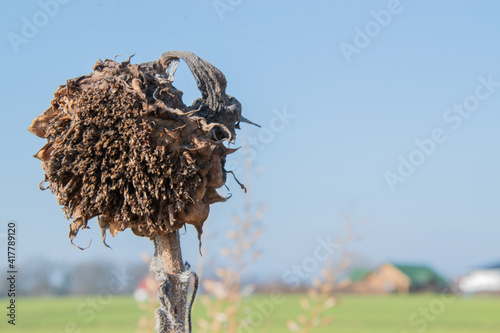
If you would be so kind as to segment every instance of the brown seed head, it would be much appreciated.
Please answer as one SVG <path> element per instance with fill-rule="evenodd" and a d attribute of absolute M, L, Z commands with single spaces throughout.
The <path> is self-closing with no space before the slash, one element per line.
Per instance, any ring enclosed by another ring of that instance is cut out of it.
<path fill-rule="evenodd" d="M 157 61 L 136 65 L 127 61 L 120 63 L 108 59 L 97 61 L 91 74 L 69 80 L 56 91 L 50 107 L 33 121 L 28 131 L 48 141 L 35 156 L 42 161 L 42 166 L 51 191 L 55 194 L 68 219 L 73 219 L 70 228 L 70 240 L 74 238 L 80 229 L 85 229 L 90 218 L 99 217 L 99 224 L 103 231 L 109 230 L 112 235 L 129 228 L 137 235 L 151 238 L 169 233 L 187 224 L 193 224 L 200 234 L 212 203 L 226 201 L 215 191 L 226 183 L 225 159 L 228 154 L 235 150 L 225 147 L 224 142 L 234 142 L 235 130 L 242 119 L 240 102 L 225 93 L 226 81 L 222 73 L 206 61 L 189 52 L 167 52 Z M 171 84 L 179 58 L 187 62 L 203 96 L 188 107 L 182 101 L 182 93 Z"/>

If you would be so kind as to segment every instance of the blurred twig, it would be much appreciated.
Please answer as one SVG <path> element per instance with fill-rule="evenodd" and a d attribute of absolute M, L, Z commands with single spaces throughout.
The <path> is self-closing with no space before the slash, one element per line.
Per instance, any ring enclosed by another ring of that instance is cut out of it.
<path fill-rule="evenodd" d="M 243 277 L 252 263 L 259 259 L 260 253 L 256 248 L 256 243 L 262 234 L 263 230 L 260 223 L 264 211 L 263 207 L 254 208 L 251 190 L 253 171 L 251 160 L 247 159 L 245 163 L 245 174 L 244 183 L 247 189 L 245 196 L 243 211 L 241 216 L 233 216 L 233 229 L 227 231 L 226 235 L 229 239 L 230 245 L 221 249 L 221 254 L 228 259 L 228 264 L 224 267 L 215 269 L 216 279 L 204 279 L 203 286 L 208 294 L 201 296 L 201 301 L 207 313 L 206 319 L 198 319 L 199 333 L 236 333 L 238 329 L 242 299 L 255 288 L 252 284 L 243 285 Z"/>
<path fill-rule="evenodd" d="M 333 322 L 333 318 L 325 313 L 338 303 L 338 299 L 332 294 L 337 290 L 339 278 L 346 272 L 353 262 L 354 254 L 349 248 L 350 244 L 359 239 L 359 235 L 357 235 L 353 232 L 354 218 L 354 209 L 352 208 L 347 211 L 341 213 L 341 218 L 344 224 L 344 235 L 336 239 L 335 243 L 338 254 L 335 260 L 326 260 L 323 268 L 318 276 L 312 278 L 312 285 L 309 289 L 306 296 L 301 298 L 300 305 L 302 311 L 296 319 L 287 321 L 287 325 L 290 331 L 294 332 L 307 333 L 312 332 L 314 328 L 322 326 L 328 326 Z"/>

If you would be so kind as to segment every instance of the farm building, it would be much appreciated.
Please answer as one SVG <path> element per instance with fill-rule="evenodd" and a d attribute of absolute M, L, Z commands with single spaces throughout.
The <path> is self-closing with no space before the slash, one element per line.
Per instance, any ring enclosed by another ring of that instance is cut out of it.
<path fill-rule="evenodd" d="M 461 291 L 465 293 L 500 293 L 500 261 L 499 263 L 492 265 L 487 266 L 474 270 L 467 275 L 459 279 L 458 286 Z"/>
<path fill-rule="evenodd" d="M 426 266 L 402 265 L 386 263 L 371 271 L 356 270 L 352 272 L 350 278 L 351 282 L 346 291 L 362 293 L 398 293 L 421 292 L 435 292 L 448 291 L 450 288 L 447 280 L 430 268 Z"/>

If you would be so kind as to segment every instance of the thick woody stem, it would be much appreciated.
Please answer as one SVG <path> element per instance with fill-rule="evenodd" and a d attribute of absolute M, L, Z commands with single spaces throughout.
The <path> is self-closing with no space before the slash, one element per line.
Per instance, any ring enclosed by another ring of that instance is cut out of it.
<path fill-rule="evenodd" d="M 186 318 L 187 300 L 190 274 L 189 267 L 185 267 L 182 261 L 179 233 L 176 231 L 163 236 L 156 236 L 154 240 L 155 248 L 155 254 L 150 269 L 156 273 L 156 279 L 159 283 L 158 296 L 160 307 L 155 311 L 156 317 L 156 330 L 160 333 L 186 333 Z"/>

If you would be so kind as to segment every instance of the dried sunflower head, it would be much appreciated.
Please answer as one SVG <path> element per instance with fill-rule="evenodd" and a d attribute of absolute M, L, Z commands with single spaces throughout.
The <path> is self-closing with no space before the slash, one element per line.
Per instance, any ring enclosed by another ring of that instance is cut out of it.
<path fill-rule="evenodd" d="M 129 60 L 119 63 L 109 59 L 97 61 L 91 74 L 71 79 L 57 89 L 50 107 L 32 123 L 28 131 L 47 140 L 47 144 L 34 156 L 41 160 L 48 188 L 55 194 L 68 219 L 72 219 L 69 236 L 72 242 L 80 229 L 88 228 L 88 221 L 97 216 L 104 238 L 106 229 L 113 235 L 129 227 L 136 235 L 152 238 L 172 232 L 187 224 L 193 224 L 201 235 L 203 223 L 208 216 L 210 203 L 226 201 L 215 191 L 226 183 L 226 172 L 224 168 L 227 155 L 235 151 L 227 147 L 224 142 L 234 143 L 235 131 L 241 121 L 248 122 L 241 114 L 241 105 L 237 99 L 226 94 L 226 79 L 218 69 L 192 53 L 175 51 L 163 54 L 157 61 L 136 65 Z M 182 93 L 172 85 L 174 74 L 180 58 L 186 62 L 195 78 L 202 97 L 188 107 L 182 101 Z"/>

